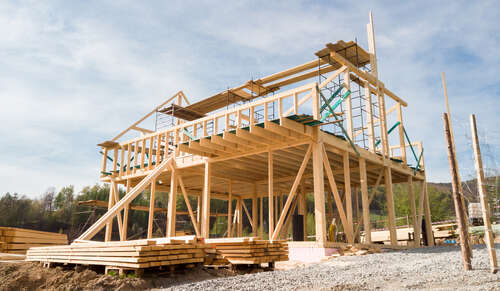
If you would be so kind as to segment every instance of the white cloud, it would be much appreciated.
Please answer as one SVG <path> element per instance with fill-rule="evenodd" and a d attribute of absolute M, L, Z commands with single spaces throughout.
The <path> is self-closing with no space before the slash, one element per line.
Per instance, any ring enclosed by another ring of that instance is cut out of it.
<path fill-rule="evenodd" d="M 252 78 L 257 78 L 313 59 L 315 51 L 328 42 L 355 39 L 366 48 L 366 25 L 368 18 L 366 3 L 339 2 L 335 3 L 279 2 L 230 2 L 222 4 L 209 3 L 161 2 L 145 5 L 141 2 L 34 2 L 0 2 L 0 115 L 2 142 L 0 149 L 2 192 L 40 193 L 52 185 L 62 186 L 68 184 L 85 185 L 97 182 L 99 155 L 95 144 L 113 136 L 170 95 L 181 89 L 191 98 L 199 99 Z M 499 136 L 494 130 L 498 120 L 496 112 L 499 85 L 496 75 L 499 58 L 496 48 L 500 45 L 498 26 L 494 25 L 500 14 L 493 0 L 474 5 L 468 2 L 372 4 L 374 12 L 380 75 L 385 84 L 410 103 L 404 116 L 411 138 L 424 140 L 429 181 L 449 181 L 441 117 L 444 107 L 440 77 L 442 69 L 447 73 L 450 98 L 454 119 L 468 123 L 468 113 L 477 112 L 480 127 L 490 129 L 490 135 Z M 456 125 L 457 146 L 463 154 L 465 163 L 468 151 L 465 135 L 467 128 Z M 23 171 L 34 178 L 27 181 L 16 173 Z"/>

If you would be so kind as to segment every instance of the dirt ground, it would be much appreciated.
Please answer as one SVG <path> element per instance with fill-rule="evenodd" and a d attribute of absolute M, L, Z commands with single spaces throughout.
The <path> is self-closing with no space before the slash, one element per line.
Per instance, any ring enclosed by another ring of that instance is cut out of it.
<path fill-rule="evenodd" d="M 236 275 L 226 269 L 215 270 L 198 267 L 192 269 L 180 270 L 173 275 L 169 273 L 158 273 L 150 274 L 146 273 L 142 278 L 131 276 L 122 279 L 118 276 L 104 275 L 102 270 L 97 269 L 93 270 L 81 267 L 64 267 L 46 268 L 37 263 L 24 262 L 18 263 L 0 263 L 0 291 L 21 290 L 142 290 L 146 289 L 172 287 L 176 285 L 216 278 L 231 276 Z"/>

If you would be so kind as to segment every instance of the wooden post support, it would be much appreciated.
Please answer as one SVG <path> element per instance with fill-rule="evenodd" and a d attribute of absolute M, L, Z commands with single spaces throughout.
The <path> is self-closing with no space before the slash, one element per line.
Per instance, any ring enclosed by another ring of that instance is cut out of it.
<path fill-rule="evenodd" d="M 203 238 L 209 238 L 210 216 L 210 208 L 211 174 L 211 169 L 212 165 L 208 162 L 205 162 L 204 180 L 203 195 L 202 206 L 201 229 L 201 233 Z M 241 216 L 241 210 L 240 213 Z"/>
<path fill-rule="evenodd" d="M 429 197 L 427 189 L 427 184 L 425 178 L 422 183 L 425 196 L 424 205 L 425 225 L 427 231 L 426 233 L 427 241 L 429 246 L 434 246 L 434 238 L 432 228 L 432 219 L 430 211 Z"/>
<path fill-rule="evenodd" d="M 303 179 L 301 183 L 301 199 L 300 201 L 302 206 L 303 224 L 303 230 L 304 236 L 303 240 L 306 241 L 307 241 L 307 203 L 305 179 Z"/>
<path fill-rule="evenodd" d="M 399 133 L 400 147 L 401 155 L 403 162 L 403 166 L 407 167 L 406 147 L 405 143 L 404 130 L 402 112 L 402 108 L 401 103 L 397 103 L 397 106 L 398 120 L 400 123 L 398 127 L 399 129 Z"/>
<path fill-rule="evenodd" d="M 354 141 L 354 127 L 353 123 L 352 102 L 352 94 L 349 94 L 344 102 L 347 105 L 346 110 L 346 119 L 347 123 L 346 128 L 347 133 L 350 139 Z M 343 75 L 344 79 L 344 87 L 346 90 L 350 90 L 350 74 L 348 69 L 346 69 Z"/>
<path fill-rule="evenodd" d="M 410 200 L 410 208 L 413 227 L 414 237 L 414 246 L 420 246 L 420 228 L 418 224 L 416 209 L 415 195 L 414 191 L 413 178 L 412 176 L 408 176 L 408 185 Z"/>
<path fill-rule="evenodd" d="M 148 224 L 147 237 L 148 239 L 152 238 L 153 229 L 154 215 L 155 200 L 156 184 L 156 179 L 152 179 L 154 180 L 151 183 L 150 200 L 149 211 Z M 169 210 L 168 215 L 172 214 Z M 168 236 L 168 231 L 167 234 Z"/>
<path fill-rule="evenodd" d="M 384 174 L 385 182 L 386 198 L 387 202 L 388 214 L 388 224 L 390 236 L 391 245 L 397 245 L 397 237 L 395 217 L 395 210 L 393 193 L 392 184 L 392 175 L 390 167 L 385 167 L 385 176 Z"/>
<path fill-rule="evenodd" d="M 238 197 L 237 202 L 237 211 L 238 209 L 237 217 L 238 221 L 237 228 L 237 237 L 242 237 L 243 223 L 243 211 L 242 206 L 243 202 L 241 197 Z"/>
<path fill-rule="evenodd" d="M 323 157 L 323 152 L 322 150 L 323 144 L 317 141 L 312 142 L 313 166 L 314 197 L 315 214 L 315 218 L 316 242 L 324 244 L 326 241 L 326 226 L 325 203 L 324 177 L 323 166 L 323 159 L 327 157 Z"/>
<path fill-rule="evenodd" d="M 257 185 L 255 182 L 253 185 L 252 210 L 252 234 L 253 236 L 257 236 L 258 234 L 258 203 L 257 198 L 258 200 L 257 193 Z"/>
<path fill-rule="evenodd" d="M 175 236 L 176 214 L 176 208 L 178 181 L 176 175 L 176 170 L 172 169 L 171 175 L 170 190 L 168 202 L 167 225 L 167 229 L 166 233 L 168 237 L 172 237 Z"/>
<path fill-rule="evenodd" d="M 273 176 L 273 152 L 269 150 L 268 155 L 268 208 L 269 218 L 268 222 L 269 226 L 269 238 L 271 238 L 273 234 L 274 226 L 274 192 L 273 185 L 274 181 Z"/>
<path fill-rule="evenodd" d="M 470 120 L 471 126 L 472 140 L 475 158 L 475 166 L 477 174 L 477 181 L 480 199 L 482 210 L 483 219 L 485 230 L 485 240 L 487 247 L 489 255 L 491 272 L 496 273 L 498 269 L 496 253 L 494 243 L 489 211 L 489 206 L 487 197 L 487 193 L 485 187 L 485 182 L 481 155 L 478 137 L 477 130 L 475 115 L 471 113 Z"/>
<path fill-rule="evenodd" d="M 359 158 L 360 174 L 361 193 L 362 197 L 362 205 L 363 221 L 365 236 L 365 243 L 369 244 L 372 242 L 371 237 L 371 229 L 370 214 L 369 205 L 370 205 L 368 193 L 368 188 L 366 168 L 366 162 L 364 158 Z"/>
<path fill-rule="evenodd" d="M 369 138 L 368 140 L 369 150 L 373 152 L 376 152 L 375 141 L 374 121 L 373 114 L 373 107 L 371 94 L 369 82 L 365 82 L 364 84 L 365 90 L 365 105 L 367 117 L 368 134 Z"/>
<path fill-rule="evenodd" d="M 264 225 L 263 221 L 264 222 L 263 208 L 264 204 L 263 203 L 264 198 L 263 196 L 258 200 L 260 200 L 259 217 L 260 215 L 259 224 L 259 236 L 262 240 L 263 238 L 263 234 L 264 230 L 263 229 Z"/>
<path fill-rule="evenodd" d="M 369 46 L 370 60 L 371 74 L 377 78 L 378 78 L 377 62 L 376 55 L 375 39 L 374 35 L 374 31 L 373 16 L 371 11 L 370 10 L 369 17 L 369 22 L 367 25 L 368 42 Z"/>
<path fill-rule="evenodd" d="M 111 240 L 112 230 L 113 223 L 113 219 L 107 220 L 105 232 L 105 237 L 104 241 L 106 241 L 106 242 Z M 112 191 L 114 191 L 114 188 L 111 184 L 110 186 L 110 190 L 108 198 L 108 211 L 112 208 L 114 200 Z"/>
<path fill-rule="evenodd" d="M 465 217 L 465 211 L 464 206 L 461 202 L 459 188 L 458 183 L 457 166 L 455 156 L 455 152 L 452 143 L 452 138 L 451 136 L 448 116 L 444 112 L 443 117 L 445 131 L 445 135 L 447 144 L 448 158 L 450 166 L 450 170 L 452 178 L 453 196 L 458 225 L 460 238 L 460 242 L 461 248 L 464 267 L 465 270 L 472 270 L 471 262 L 471 258 L 469 252 L 468 228 L 467 223 Z"/>
<path fill-rule="evenodd" d="M 123 224 L 123 228 L 122 232 L 123 236 L 123 240 L 126 241 L 127 239 L 128 222 L 129 210 L 129 204 L 127 204 L 124 209 Z M 131 187 L 130 180 L 131 179 L 127 179 L 126 186 L 126 193 L 129 193 Z"/>
<path fill-rule="evenodd" d="M 343 151 L 343 162 L 344 178 L 344 182 L 345 202 L 346 211 L 347 225 L 349 229 L 345 231 L 353 234 L 353 217 L 352 198 L 352 194 L 350 174 L 349 155 L 348 151 Z M 354 243 L 354 237 L 349 235 L 348 239 L 348 243 Z"/>
<path fill-rule="evenodd" d="M 228 228 L 227 233 L 228 231 L 228 237 L 232 237 L 232 196 L 232 180 L 229 180 L 228 183 L 228 211 L 227 222 Z"/>

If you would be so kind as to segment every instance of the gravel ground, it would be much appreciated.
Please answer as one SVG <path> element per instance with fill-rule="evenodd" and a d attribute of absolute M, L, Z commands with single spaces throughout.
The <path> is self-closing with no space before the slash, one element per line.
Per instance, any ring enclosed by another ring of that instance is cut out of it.
<path fill-rule="evenodd" d="M 500 272 L 492 275 L 489 270 L 489 262 L 485 245 L 474 246 L 473 271 L 464 272 L 461 259 L 460 248 L 453 246 L 443 246 L 402 251 L 392 251 L 384 253 L 361 256 L 348 256 L 329 259 L 321 263 L 306 265 L 287 270 L 282 270 L 229 277 L 179 285 L 161 290 L 306 290 L 310 289 L 319 290 L 353 290 L 380 289 L 399 290 L 403 289 L 468 290 L 500 290 Z M 500 256 L 500 244 L 496 244 L 496 250 Z"/>

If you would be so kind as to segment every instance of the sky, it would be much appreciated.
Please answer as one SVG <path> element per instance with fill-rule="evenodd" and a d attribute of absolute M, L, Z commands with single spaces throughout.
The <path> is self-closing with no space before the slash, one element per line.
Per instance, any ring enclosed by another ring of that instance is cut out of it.
<path fill-rule="evenodd" d="M 496 1 L 380 1 L 224 1 L 0 1 L 0 194 L 16 192 L 31 197 L 39 197 L 47 188 L 74 185 L 78 192 L 83 186 L 98 184 L 101 158 L 96 144 L 108 140 L 177 91 L 183 90 L 191 101 L 197 101 L 227 88 L 313 60 L 315 52 L 329 42 L 356 40 L 367 49 L 366 26 L 370 9 L 374 16 L 379 76 L 386 86 L 409 103 L 404 112 L 405 127 L 414 140 L 423 140 L 428 182 L 450 182 L 442 119 L 445 108 L 440 74 L 443 70 L 446 74 L 459 161 L 463 177 L 472 177 L 474 173 L 468 114 L 476 114 L 486 167 L 495 168 L 500 144 L 499 113 L 500 82 L 497 75 L 500 64 L 500 26 L 496 23 L 500 16 Z"/>

